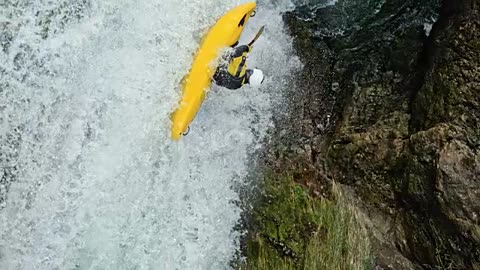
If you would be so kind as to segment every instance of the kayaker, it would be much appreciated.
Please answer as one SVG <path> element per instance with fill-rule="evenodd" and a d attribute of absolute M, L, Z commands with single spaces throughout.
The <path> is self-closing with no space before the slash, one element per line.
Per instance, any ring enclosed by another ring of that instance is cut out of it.
<path fill-rule="evenodd" d="M 227 54 L 223 57 L 222 61 L 213 77 L 213 78 L 217 85 L 231 89 L 236 89 L 241 88 L 244 84 L 249 84 L 254 87 L 260 86 L 263 82 L 265 78 L 262 71 L 258 69 L 247 69 L 246 61 L 247 59 L 247 55 L 251 50 L 251 45 L 242 45 L 240 46 L 234 47 L 231 53 Z"/>

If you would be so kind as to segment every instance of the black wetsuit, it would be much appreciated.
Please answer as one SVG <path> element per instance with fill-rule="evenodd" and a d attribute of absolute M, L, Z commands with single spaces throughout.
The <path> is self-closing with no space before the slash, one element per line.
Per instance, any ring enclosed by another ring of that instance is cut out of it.
<path fill-rule="evenodd" d="M 229 89 L 237 89 L 241 87 L 246 83 L 248 83 L 248 75 L 251 71 L 246 69 L 246 63 L 247 53 L 250 52 L 250 47 L 247 45 L 242 45 L 233 49 L 233 51 L 229 54 L 224 57 L 223 62 L 217 69 L 216 73 L 214 74 L 213 78 L 217 85 L 225 87 Z"/>

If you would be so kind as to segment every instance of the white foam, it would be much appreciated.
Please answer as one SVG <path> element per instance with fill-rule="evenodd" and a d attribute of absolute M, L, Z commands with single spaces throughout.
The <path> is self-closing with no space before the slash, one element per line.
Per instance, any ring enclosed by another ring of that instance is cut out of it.
<path fill-rule="evenodd" d="M 188 70 L 201 33 L 229 8 L 247 1 L 225 0 L 203 1 L 167 0 L 145 1 L 117 0 L 92 1 L 79 22 L 72 21 L 63 26 L 60 20 L 64 14 L 54 15 L 48 38 L 44 40 L 39 34 L 44 31 L 33 14 L 47 12 L 61 3 L 46 1 L 25 2 L 23 7 L 7 6 L 0 17 L 19 27 L 8 52 L 0 54 L 0 70 L 5 70 L 0 82 L 4 87 L 0 93 L 0 149 L 8 159 L 0 159 L 2 168 L 13 168 L 16 180 L 11 182 L 5 207 L 0 212 L 0 269 L 226 269 L 238 248 L 239 233 L 233 229 L 239 220 L 238 196 L 231 188 L 246 175 L 250 150 L 256 147 L 271 124 L 271 109 L 280 101 L 291 71 L 299 66 L 298 59 L 293 55 L 290 38 L 284 33 L 280 11 L 291 3 L 275 7 L 261 2 L 256 16 L 249 23 L 242 41 L 250 39 L 261 25 L 266 24 L 267 29 L 250 56 L 249 65 L 263 69 L 268 77 L 262 90 L 245 89 L 230 91 L 214 86 L 192 127 L 191 133 L 176 144 L 169 140 L 170 115 L 179 97 L 178 83 Z M 16 68 L 14 61 L 20 53 L 25 53 L 24 63 Z M 6 137 L 18 133 L 21 142 L 16 146 Z"/>

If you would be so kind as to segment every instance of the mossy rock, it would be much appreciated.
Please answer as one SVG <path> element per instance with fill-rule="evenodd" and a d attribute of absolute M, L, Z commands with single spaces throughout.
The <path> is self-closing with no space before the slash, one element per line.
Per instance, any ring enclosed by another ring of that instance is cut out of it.
<path fill-rule="evenodd" d="M 336 186 L 332 188 L 332 200 L 312 196 L 308 189 L 293 181 L 293 173 L 280 175 L 270 173 L 264 178 L 262 195 L 257 202 L 253 215 L 253 221 L 256 225 L 254 230 L 250 232 L 246 245 L 247 262 L 241 269 L 372 269 L 372 259 L 370 245 L 365 229 L 359 221 L 355 212 L 347 203 Z"/>
<path fill-rule="evenodd" d="M 255 210 L 258 223 L 261 229 L 263 236 L 272 242 L 285 246 L 285 253 L 295 257 L 303 251 L 305 244 L 303 240 L 312 233 L 313 229 L 318 222 L 320 217 L 319 213 L 315 210 L 319 208 L 317 200 L 312 199 L 303 187 L 293 182 L 293 178 L 290 174 L 289 176 L 272 177 L 268 175 L 264 185 L 265 195 L 261 200 L 260 206 Z"/>

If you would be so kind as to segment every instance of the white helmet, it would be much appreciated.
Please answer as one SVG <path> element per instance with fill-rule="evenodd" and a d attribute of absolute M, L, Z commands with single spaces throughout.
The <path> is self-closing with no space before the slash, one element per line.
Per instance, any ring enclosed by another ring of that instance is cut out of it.
<path fill-rule="evenodd" d="M 253 69 L 252 73 L 250 76 L 249 80 L 249 84 L 254 87 L 256 87 L 260 86 L 263 82 L 264 78 L 265 78 L 262 71 L 258 69 Z"/>

